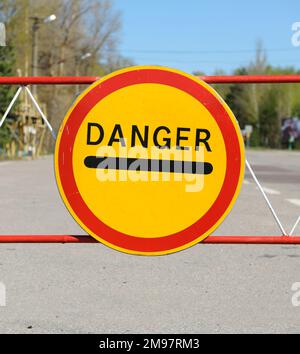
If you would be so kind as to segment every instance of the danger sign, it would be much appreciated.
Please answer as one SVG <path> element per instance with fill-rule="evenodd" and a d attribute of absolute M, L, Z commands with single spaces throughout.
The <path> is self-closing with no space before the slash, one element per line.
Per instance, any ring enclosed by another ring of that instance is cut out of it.
<path fill-rule="evenodd" d="M 194 77 L 172 69 L 157 67 L 132 67 L 114 73 L 96 82 L 79 97 L 67 114 L 60 130 L 56 146 L 55 157 L 56 178 L 61 195 L 69 211 L 79 224 L 93 237 L 112 248 L 129 253 L 151 255 L 167 254 L 189 247 L 203 240 L 221 223 L 229 212 L 239 192 L 244 170 L 244 148 L 238 125 L 234 116 L 226 104 L 210 86 Z"/>

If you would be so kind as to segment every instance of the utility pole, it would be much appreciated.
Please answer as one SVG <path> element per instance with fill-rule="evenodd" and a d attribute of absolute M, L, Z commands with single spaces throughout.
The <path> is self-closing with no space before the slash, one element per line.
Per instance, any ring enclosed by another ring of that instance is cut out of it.
<path fill-rule="evenodd" d="M 33 76 L 37 76 L 38 72 L 38 51 L 37 34 L 39 27 L 39 25 L 40 21 L 38 17 L 32 17 L 33 22 L 32 27 L 32 58 L 31 75 Z M 34 96 L 36 97 L 37 92 L 37 88 L 36 85 L 33 85 L 32 91 Z"/>
<path fill-rule="evenodd" d="M 37 76 L 38 74 L 38 31 L 40 27 L 40 26 L 43 22 L 44 24 L 52 22 L 56 20 L 56 16 L 57 15 L 53 14 L 45 18 L 34 17 L 30 17 L 30 18 L 33 22 L 32 27 L 32 56 L 31 75 L 33 76 Z M 37 97 L 37 89 L 36 85 L 33 85 L 32 92 L 35 97 Z"/>
<path fill-rule="evenodd" d="M 75 76 L 78 77 L 79 75 L 79 73 L 80 63 L 85 60 L 91 57 L 93 55 L 89 52 L 86 53 L 75 57 Z M 75 94 L 77 97 L 80 93 L 80 87 L 77 83 L 75 86 Z"/>

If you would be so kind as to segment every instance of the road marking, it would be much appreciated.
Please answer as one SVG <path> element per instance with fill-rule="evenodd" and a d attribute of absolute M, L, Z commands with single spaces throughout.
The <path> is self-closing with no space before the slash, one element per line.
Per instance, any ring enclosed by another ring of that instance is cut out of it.
<path fill-rule="evenodd" d="M 288 199 L 286 200 L 293 204 L 300 207 L 300 199 Z"/>
<path fill-rule="evenodd" d="M 280 195 L 280 192 L 279 191 L 264 187 L 263 186 L 263 191 L 264 189 L 265 193 L 273 195 Z"/>
<path fill-rule="evenodd" d="M 0 162 L 0 167 L 1 167 L 11 164 L 11 161 L 7 162 Z"/>
<path fill-rule="evenodd" d="M 266 194 L 275 195 L 280 195 L 281 193 L 279 191 L 272 189 L 264 187 L 263 186 L 263 190 Z"/>
<path fill-rule="evenodd" d="M 247 180 L 245 178 L 243 181 L 243 184 L 248 185 L 251 183 Z"/>

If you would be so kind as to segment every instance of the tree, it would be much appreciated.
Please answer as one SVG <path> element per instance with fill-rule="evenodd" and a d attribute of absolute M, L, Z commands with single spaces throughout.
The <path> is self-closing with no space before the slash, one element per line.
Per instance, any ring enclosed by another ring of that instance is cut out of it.
<path fill-rule="evenodd" d="M 242 129 L 246 124 L 256 124 L 256 115 L 253 110 L 253 108 L 249 103 L 252 97 L 252 92 L 245 85 L 239 84 L 234 84 L 230 86 L 225 98 L 226 101 L 232 110 L 236 117 Z M 234 74 L 237 75 L 247 75 L 248 73 L 247 68 L 242 68 L 236 70 Z"/>
<path fill-rule="evenodd" d="M 41 0 L 37 1 L 27 0 L 0 0 L 0 9 L 2 18 L 6 23 L 7 31 L 16 51 L 16 60 L 15 71 L 26 76 L 31 74 L 32 21 L 30 17 L 44 18 L 55 12 L 57 19 L 54 23 L 46 24 L 41 23 L 38 33 L 38 75 L 51 76 L 100 75 L 123 65 L 129 65 L 128 61 L 123 59 L 118 53 L 118 49 L 121 21 L 119 12 L 115 10 L 111 0 Z M 75 87 L 68 87 L 45 86 L 38 88 L 38 98 L 41 103 L 47 103 L 47 115 L 55 130 L 58 130 L 64 115 L 67 109 L 73 101 L 75 96 Z M 53 149 L 54 143 L 49 133 L 45 140 L 46 144 L 46 150 Z M 90 53 L 87 60 L 82 60 L 86 53 Z"/>
<path fill-rule="evenodd" d="M 259 120 L 259 108 L 263 92 L 265 88 L 254 84 L 249 84 L 245 85 L 241 84 L 235 84 L 230 86 L 225 97 L 226 100 L 236 115 L 242 129 L 246 124 L 250 124 L 256 126 Z M 239 68 L 234 71 L 234 75 L 260 75 L 266 73 L 267 67 L 268 69 L 266 55 L 261 41 L 257 41 L 256 48 L 255 60 L 253 61 L 246 67 Z"/>
<path fill-rule="evenodd" d="M 227 98 L 226 97 L 230 92 L 231 84 L 213 84 L 212 86 L 214 87 L 216 91 L 220 94 L 223 99 Z M 225 75 L 225 71 L 220 69 L 218 69 L 212 74 L 215 76 L 221 76 Z"/>
<path fill-rule="evenodd" d="M 50 2 L 47 0 L 41 0 L 32 6 L 33 12 L 46 16 L 53 12 L 58 16 L 54 26 L 41 26 L 39 33 L 39 74 L 53 76 L 101 75 L 111 65 L 112 59 L 118 58 L 117 49 L 120 26 L 120 14 L 115 11 L 110 0 L 55 0 Z M 65 112 L 75 98 L 75 87 L 61 87 L 59 88 L 55 87 L 46 87 L 39 90 L 39 96 L 42 101 L 47 102 L 47 111 L 49 119 L 55 130 L 58 130 Z M 54 143 L 49 133 L 46 140 L 48 148 L 53 148 Z M 82 60 L 88 52 L 88 59 Z"/>
<path fill-rule="evenodd" d="M 14 73 L 15 58 L 14 51 L 12 46 L 9 45 L 5 47 L 0 47 L 0 76 L 12 76 Z M 0 85 L 0 94 L 1 100 L 0 111 L 1 117 L 2 117 L 12 99 L 15 92 L 15 88 L 10 85 Z M 10 138 L 10 132 L 8 127 L 6 123 L 0 128 L 0 146 L 3 148 Z"/>
<path fill-rule="evenodd" d="M 271 89 L 266 92 L 262 101 L 260 109 L 260 135 L 261 145 L 268 147 L 274 148 L 278 148 L 280 145 L 280 123 L 278 117 L 278 102 L 279 92 L 276 88 L 272 87 Z"/>

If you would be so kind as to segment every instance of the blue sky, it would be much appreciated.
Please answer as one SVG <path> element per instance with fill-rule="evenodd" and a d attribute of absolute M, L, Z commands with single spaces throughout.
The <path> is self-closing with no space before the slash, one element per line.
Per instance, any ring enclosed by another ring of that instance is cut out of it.
<path fill-rule="evenodd" d="M 217 69 L 222 69 L 229 74 L 236 67 L 247 64 L 254 58 L 256 40 L 261 39 L 265 47 L 269 63 L 278 66 L 286 66 L 291 65 L 300 69 L 300 47 L 292 47 L 291 38 L 293 33 L 291 27 L 294 22 L 300 22 L 300 0 L 254 0 L 250 1 L 226 0 L 153 0 L 149 1 L 141 0 L 114 0 L 115 8 L 122 12 L 123 27 L 122 31 L 121 52 L 124 56 L 132 58 L 136 64 L 142 64 L 162 65 L 180 69 L 190 73 L 196 70 L 200 70 L 210 75 Z"/>

